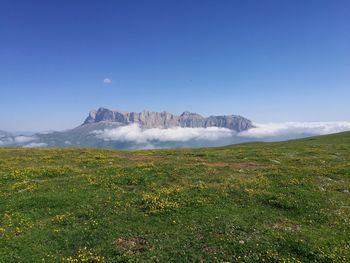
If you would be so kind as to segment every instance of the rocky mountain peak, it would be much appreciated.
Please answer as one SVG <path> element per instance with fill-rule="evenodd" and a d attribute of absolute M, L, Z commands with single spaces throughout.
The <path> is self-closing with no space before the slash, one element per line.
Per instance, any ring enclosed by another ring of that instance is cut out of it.
<path fill-rule="evenodd" d="M 96 112 L 95 110 L 91 111 L 83 124 L 84 125 L 101 122 L 108 122 L 117 123 L 121 125 L 126 125 L 135 123 L 144 128 L 160 128 L 183 127 L 187 127 L 196 128 L 200 127 L 204 128 L 211 127 L 218 127 L 231 129 L 239 132 L 254 127 L 251 121 L 241 116 L 235 115 L 228 115 L 204 117 L 198 114 L 187 111 L 183 112 L 180 116 L 164 111 L 160 112 L 145 111 L 141 112 L 125 112 L 117 110 L 112 110 L 101 107 Z"/>
<path fill-rule="evenodd" d="M 189 112 L 190 111 L 185 111 L 179 116 L 185 116 L 194 115 L 198 115 L 200 114 Z"/>

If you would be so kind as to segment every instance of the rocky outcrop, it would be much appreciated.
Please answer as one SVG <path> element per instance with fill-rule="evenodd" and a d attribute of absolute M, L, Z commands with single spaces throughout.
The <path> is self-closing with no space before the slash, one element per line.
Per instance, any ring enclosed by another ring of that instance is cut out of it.
<path fill-rule="evenodd" d="M 193 113 L 186 111 L 179 116 L 173 114 L 165 111 L 161 112 L 152 112 L 148 111 L 138 112 L 127 112 L 105 109 L 107 108 L 100 108 L 96 111 L 91 111 L 83 124 L 83 125 L 100 122 L 113 122 L 126 125 L 135 123 L 145 128 L 159 128 L 182 127 L 189 127 L 193 128 L 198 127 L 219 127 L 226 128 L 237 131 L 243 131 L 254 127 L 251 121 L 239 115 L 232 115 L 216 116 L 204 117 L 196 113 Z"/>

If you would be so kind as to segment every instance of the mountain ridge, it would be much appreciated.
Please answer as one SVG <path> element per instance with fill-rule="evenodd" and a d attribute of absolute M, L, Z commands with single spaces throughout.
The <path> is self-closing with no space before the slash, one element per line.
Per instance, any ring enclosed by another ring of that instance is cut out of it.
<path fill-rule="evenodd" d="M 97 110 L 90 111 L 88 116 L 82 125 L 101 122 L 106 122 L 119 123 L 125 125 L 136 123 L 143 128 L 169 128 L 173 127 L 196 128 L 218 127 L 223 128 L 227 128 L 238 132 L 254 128 L 254 126 L 250 120 L 240 115 L 224 115 L 204 117 L 199 114 L 186 111 L 180 115 L 176 115 L 166 111 L 158 112 L 149 111 L 137 112 L 129 112 L 117 110 L 112 110 L 102 107 Z"/>
<path fill-rule="evenodd" d="M 11 134 L 3 134 L 0 138 L 0 147 L 46 147 L 50 148 L 75 147 L 124 149 L 165 148 L 202 147 L 220 146 L 251 140 L 237 136 L 238 132 L 242 132 L 254 127 L 251 121 L 239 115 L 228 115 L 204 117 L 199 114 L 186 111 L 180 115 L 176 115 L 165 111 L 161 112 L 144 111 L 142 112 L 129 112 L 117 110 L 110 110 L 102 107 L 95 111 L 90 111 L 88 116 L 82 124 L 74 128 L 63 131 L 58 131 L 30 134 L 27 136 Z M 223 129 L 205 129 L 209 127 L 215 127 Z M 172 129 L 174 128 L 189 128 L 187 129 Z"/>

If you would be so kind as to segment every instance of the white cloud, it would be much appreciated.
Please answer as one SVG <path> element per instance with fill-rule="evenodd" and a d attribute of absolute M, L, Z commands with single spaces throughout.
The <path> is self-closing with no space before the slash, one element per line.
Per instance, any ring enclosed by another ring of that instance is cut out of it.
<path fill-rule="evenodd" d="M 219 139 L 232 137 L 236 133 L 233 131 L 228 129 L 215 127 L 203 128 L 185 128 L 177 127 L 165 129 L 157 128 L 145 129 L 141 129 L 138 125 L 134 124 L 132 125 L 124 126 L 113 129 L 109 129 L 94 131 L 97 137 L 106 140 L 142 143 L 146 143 L 151 141 L 170 142 L 185 142 L 191 140 L 205 140 L 214 141 Z"/>
<path fill-rule="evenodd" d="M 42 148 L 47 146 L 47 144 L 45 143 L 37 143 L 33 142 L 28 144 L 27 144 L 22 147 L 25 148 Z"/>
<path fill-rule="evenodd" d="M 37 138 L 32 136 L 27 136 L 19 135 L 21 136 L 11 137 L 5 137 L 0 139 L 0 146 L 9 146 L 18 144 L 21 145 L 32 141 L 37 140 Z"/>
<path fill-rule="evenodd" d="M 37 138 L 30 136 L 18 136 L 14 138 L 14 141 L 17 143 L 24 143 L 32 141 L 37 139 Z"/>
<path fill-rule="evenodd" d="M 5 146 L 9 144 L 13 143 L 13 139 L 10 137 L 4 137 L 6 138 L 1 138 L 0 141 L 0 146 Z"/>
<path fill-rule="evenodd" d="M 112 82 L 113 81 L 109 78 L 106 78 L 102 81 L 106 84 L 111 84 Z"/>
<path fill-rule="evenodd" d="M 256 128 L 254 128 L 238 133 L 228 129 L 215 127 L 201 128 L 184 128 L 178 127 L 166 129 L 157 128 L 143 129 L 136 124 L 110 129 L 98 130 L 91 132 L 99 138 L 108 141 L 133 142 L 139 144 L 147 144 L 146 148 L 150 148 L 154 147 L 153 142 L 178 142 L 185 143 L 192 141 L 199 141 L 203 142 L 202 146 L 209 145 L 219 145 L 236 143 L 255 140 L 268 141 L 275 141 L 296 138 L 300 138 L 315 135 L 321 135 L 350 130 L 350 122 L 293 122 L 277 123 L 255 124 Z"/>
<path fill-rule="evenodd" d="M 37 134 L 44 135 L 54 133 L 54 131 L 49 130 L 47 131 L 42 131 Z"/>
<path fill-rule="evenodd" d="M 253 128 L 239 133 L 238 136 L 243 137 L 260 139 L 278 137 L 298 138 L 298 137 L 314 135 L 322 135 L 346 131 L 350 130 L 350 121 L 344 121 L 342 122 L 295 122 L 273 123 L 259 124 L 255 124 L 256 128 Z"/>

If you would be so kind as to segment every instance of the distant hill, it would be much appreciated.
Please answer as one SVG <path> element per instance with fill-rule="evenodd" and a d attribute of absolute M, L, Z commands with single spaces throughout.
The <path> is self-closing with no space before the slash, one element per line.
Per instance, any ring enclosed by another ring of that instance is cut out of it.
<path fill-rule="evenodd" d="M 10 133 L 2 130 L 0 130 L 0 138 L 3 137 L 10 136 Z"/>

